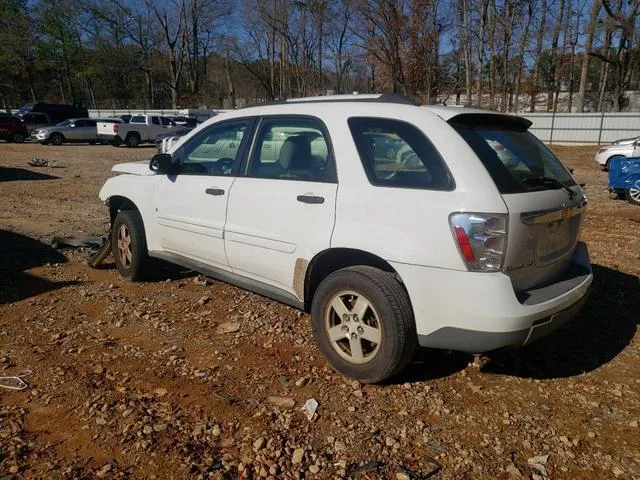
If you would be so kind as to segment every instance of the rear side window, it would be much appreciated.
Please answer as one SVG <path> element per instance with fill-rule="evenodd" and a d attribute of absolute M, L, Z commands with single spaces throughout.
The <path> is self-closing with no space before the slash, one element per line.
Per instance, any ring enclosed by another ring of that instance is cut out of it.
<path fill-rule="evenodd" d="M 488 115 L 462 115 L 463 118 L 454 117 L 450 122 L 453 127 L 471 147 L 482 162 L 502 194 L 530 192 L 576 186 L 575 180 L 550 149 L 527 130 L 528 126 L 520 119 L 512 119 Z"/>
<path fill-rule="evenodd" d="M 450 190 L 454 188 L 454 182 L 440 154 L 423 133 L 411 124 L 398 120 L 367 117 L 352 117 L 347 122 L 369 181 L 377 186 L 439 190 Z"/>

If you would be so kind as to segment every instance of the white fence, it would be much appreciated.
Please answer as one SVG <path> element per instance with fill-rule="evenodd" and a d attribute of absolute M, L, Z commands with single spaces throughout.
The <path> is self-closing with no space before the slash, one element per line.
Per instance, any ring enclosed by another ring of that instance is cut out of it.
<path fill-rule="evenodd" d="M 524 113 L 520 115 L 534 122 L 530 129 L 539 139 L 546 143 L 587 144 L 607 144 L 618 139 L 640 136 L 640 112 L 633 113 Z"/>

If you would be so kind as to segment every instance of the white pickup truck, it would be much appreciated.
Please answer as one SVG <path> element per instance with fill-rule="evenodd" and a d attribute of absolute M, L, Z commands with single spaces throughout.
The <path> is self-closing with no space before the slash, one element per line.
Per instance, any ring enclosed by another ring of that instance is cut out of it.
<path fill-rule="evenodd" d="M 155 143 L 156 136 L 162 133 L 167 133 L 174 129 L 180 129 L 169 118 L 158 115 L 133 115 L 128 123 L 98 123 L 97 128 L 98 138 L 104 142 L 108 142 L 115 146 L 118 146 L 124 143 L 127 147 L 134 148 L 143 143 Z"/>

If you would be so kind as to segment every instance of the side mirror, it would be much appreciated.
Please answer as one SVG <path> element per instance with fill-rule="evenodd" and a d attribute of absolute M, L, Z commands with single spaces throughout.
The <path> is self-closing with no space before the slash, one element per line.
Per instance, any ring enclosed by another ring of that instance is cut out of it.
<path fill-rule="evenodd" d="M 172 171 L 174 166 L 171 155 L 164 153 L 160 153 L 155 155 L 154 155 L 150 162 L 149 166 L 150 170 L 160 174 L 166 174 Z"/>

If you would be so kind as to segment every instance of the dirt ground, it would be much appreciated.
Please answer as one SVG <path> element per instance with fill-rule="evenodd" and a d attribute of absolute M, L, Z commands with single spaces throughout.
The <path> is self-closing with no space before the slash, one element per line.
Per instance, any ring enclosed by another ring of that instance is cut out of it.
<path fill-rule="evenodd" d="M 608 197 L 605 174 L 593 162 L 594 147 L 558 147 L 554 149 L 585 185 L 590 203 L 582 236 L 588 241 L 595 272 L 593 291 L 581 314 L 565 328 L 533 346 L 514 351 L 491 353 L 478 359 L 455 353 L 422 350 L 403 374 L 385 386 L 363 386 L 331 371 L 314 345 L 307 315 L 240 289 L 177 269 L 166 269 L 158 281 L 136 284 L 122 280 L 111 264 L 97 271 L 85 265 L 89 252 L 82 249 L 55 250 L 49 247 L 52 236 L 103 235 L 108 227 L 106 210 L 96 195 L 116 162 L 149 158 L 155 150 L 83 146 L 4 145 L 0 147 L 0 376 L 29 371 L 27 390 L 17 391 L 0 388 L 0 478 L 270 478 L 605 479 L 640 479 L 640 344 L 638 330 L 640 314 L 640 208 Z M 310 422 L 299 408 L 311 397 L 318 401 L 317 417 Z M 26 163 L 35 157 L 56 161 L 65 168 L 34 168 Z"/>

